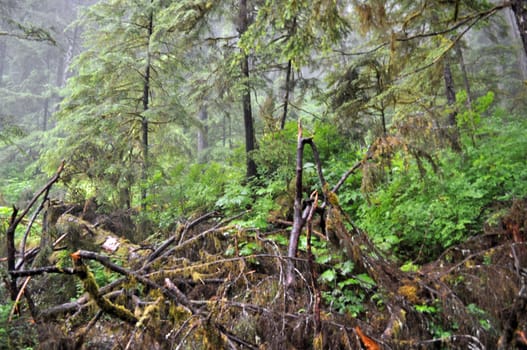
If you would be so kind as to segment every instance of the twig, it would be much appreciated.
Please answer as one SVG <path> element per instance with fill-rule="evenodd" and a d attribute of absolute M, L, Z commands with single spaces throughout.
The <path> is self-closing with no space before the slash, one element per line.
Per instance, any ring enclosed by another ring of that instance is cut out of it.
<path fill-rule="evenodd" d="M 163 243 L 152 253 L 150 255 L 147 259 L 142 269 L 144 269 L 147 267 L 158 257 L 172 244 L 177 240 L 181 241 L 185 233 L 193 227 L 205 220 L 206 220 L 217 215 L 217 212 L 213 211 L 199 217 L 190 223 L 185 225 L 181 234 L 178 238 L 178 230 L 168 239 Z"/>
<path fill-rule="evenodd" d="M 84 341 L 84 338 L 86 335 L 97 322 L 101 317 L 103 315 L 103 311 L 99 310 L 94 317 L 90 320 L 88 324 L 80 330 L 76 341 L 76 347 L 75 345 L 76 350 L 81 348 Z"/>
<path fill-rule="evenodd" d="M 341 177 L 337 183 L 332 189 L 331 191 L 335 193 L 337 192 L 347 179 L 350 175 L 351 175 L 364 164 L 365 160 L 369 159 L 370 158 L 365 158 L 367 159 L 361 160 L 356 163 L 344 174 Z"/>
<path fill-rule="evenodd" d="M 163 295 L 179 304 L 183 305 L 191 309 L 190 303 L 185 298 L 181 299 L 182 294 L 176 294 L 172 289 L 164 288 L 148 278 L 124 268 L 112 262 L 108 256 L 101 255 L 90 251 L 80 250 L 73 254 L 81 258 L 89 259 L 97 261 L 103 265 L 111 270 L 128 277 L 131 277 L 136 280 L 140 283 L 154 289 L 161 291 Z"/>
<path fill-rule="evenodd" d="M 178 234 L 177 230 L 172 236 L 164 242 L 150 255 L 146 261 L 145 265 L 153 261 L 170 245 L 175 242 Z M 184 228 L 179 239 L 180 241 L 183 237 L 183 234 L 190 229 L 201 222 L 217 214 L 218 213 L 214 212 L 214 211 L 201 216 L 195 220 L 188 224 L 184 226 Z"/>
<path fill-rule="evenodd" d="M 21 267 L 24 263 L 24 259 L 26 244 L 26 242 L 32 227 L 38 215 L 41 211 L 43 208 L 45 203 L 48 199 L 48 198 L 50 187 L 48 187 L 46 191 L 43 199 L 39 206 L 35 211 L 32 216 L 27 226 L 21 243 L 20 250 L 22 258 L 20 262 Z"/>
<path fill-rule="evenodd" d="M 19 303 L 23 293 L 31 277 L 27 277 L 19 291 L 17 296 L 15 300 L 8 319 L 8 323 L 10 323 L 14 314 L 17 312 L 18 307 L 18 303 Z"/>
<path fill-rule="evenodd" d="M 189 309 L 187 310 L 193 314 L 197 313 L 188 299 L 181 291 L 169 278 L 165 278 L 164 283 L 165 281 L 165 287 L 174 293 L 179 299 L 182 305 Z"/>
<path fill-rule="evenodd" d="M 483 13 L 480 17 L 476 17 L 473 22 L 468 25 L 464 30 L 453 39 L 446 49 L 429 63 L 417 68 L 410 72 L 403 74 L 395 79 L 395 81 L 403 79 L 427 69 L 432 66 L 438 62 L 444 57 L 446 53 L 450 51 L 465 34 L 476 24 L 481 20 L 489 17 L 499 10 L 499 9 L 504 8 L 498 6 L 487 12 Z"/>
<path fill-rule="evenodd" d="M 16 227 L 27 214 L 31 208 L 41 195 L 51 187 L 59 178 L 64 168 L 65 163 L 66 162 L 62 161 L 55 174 L 33 197 L 28 204 L 21 214 L 17 217 L 14 223 L 15 227 Z"/>
<path fill-rule="evenodd" d="M 74 269 L 70 268 L 60 268 L 56 266 L 44 266 L 46 267 L 42 267 L 28 270 L 21 270 L 9 271 L 10 275 L 18 278 L 21 277 L 40 275 L 46 273 L 55 273 L 68 274 L 72 275 L 76 273 L 75 272 Z"/>

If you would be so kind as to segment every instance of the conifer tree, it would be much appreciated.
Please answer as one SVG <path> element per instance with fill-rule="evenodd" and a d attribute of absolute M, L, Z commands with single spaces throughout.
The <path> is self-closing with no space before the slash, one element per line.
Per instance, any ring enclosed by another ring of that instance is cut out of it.
<path fill-rule="evenodd" d="M 176 38 L 156 30 L 156 20 L 164 2 L 152 1 L 142 3 L 122 1 L 98 2 L 87 10 L 82 23 L 86 28 L 85 43 L 86 48 L 75 62 L 76 75 L 68 81 L 65 98 L 59 116 L 61 124 L 59 129 L 65 136 L 62 151 L 71 155 L 71 168 L 85 174 L 95 188 L 110 193 L 116 207 L 131 207 L 135 190 L 139 195 L 139 202 L 144 210 L 146 206 L 149 167 L 153 161 L 151 157 L 151 133 L 156 130 L 156 125 L 170 123 L 183 116 L 177 97 L 177 55 L 174 50 Z"/>

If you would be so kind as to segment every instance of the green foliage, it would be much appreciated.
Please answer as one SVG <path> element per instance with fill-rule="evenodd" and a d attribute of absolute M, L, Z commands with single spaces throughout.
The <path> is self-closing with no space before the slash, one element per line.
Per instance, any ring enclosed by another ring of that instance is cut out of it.
<path fill-rule="evenodd" d="M 313 51 L 323 54 L 329 51 L 334 43 L 343 38 L 349 30 L 349 25 L 342 15 L 345 11 L 339 3 L 320 1 L 267 1 L 261 5 L 255 20 L 242 37 L 239 45 L 247 52 L 254 52 L 261 56 L 269 56 L 276 60 L 283 62 L 291 61 L 294 68 L 299 69 L 312 59 Z M 281 40 L 274 40 L 278 36 Z"/>
<path fill-rule="evenodd" d="M 329 304 L 331 308 L 341 313 L 347 313 L 356 318 L 365 308 L 365 301 L 367 296 L 370 295 L 376 284 L 374 280 L 368 275 L 363 273 L 355 275 L 353 273 L 354 265 L 352 261 L 348 260 L 343 260 L 341 256 L 331 254 L 332 262 L 329 268 L 325 270 L 319 275 L 319 282 L 329 290 L 322 290 L 322 297 L 325 302 Z M 327 247 L 315 253 L 317 262 L 325 262 L 329 263 L 328 256 L 329 258 Z"/>
<path fill-rule="evenodd" d="M 261 251 L 261 247 L 258 243 L 254 242 L 241 242 L 239 245 L 239 255 L 242 256 L 249 256 Z"/>
<path fill-rule="evenodd" d="M 93 274 L 96 282 L 99 286 L 103 286 L 108 284 L 116 280 L 122 276 L 106 268 L 99 263 L 94 261 L 89 261 L 88 265 L 90 270 Z"/>
<path fill-rule="evenodd" d="M 413 261 L 409 261 L 400 266 L 401 271 L 406 272 L 416 272 L 418 271 L 420 267 L 412 262 Z"/>
<path fill-rule="evenodd" d="M 471 303 L 467 305 L 467 311 L 478 318 L 479 319 L 479 323 L 482 327 L 484 329 L 488 331 L 491 329 L 491 322 L 489 318 L 489 316 L 486 311 L 482 309 L 475 304 Z"/>
<path fill-rule="evenodd" d="M 494 94 L 491 90 L 486 94 L 480 97 L 468 107 L 467 105 L 468 97 L 465 90 L 462 90 L 456 94 L 457 107 L 459 111 L 456 117 L 457 125 L 461 130 L 465 129 L 475 145 L 474 134 L 481 122 L 482 115 L 487 112 L 494 100 Z"/>
<path fill-rule="evenodd" d="M 444 152 L 439 155 L 441 173 L 435 174 L 429 170 L 423 179 L 415 164 L 405 169 L 400 158 L 393 159 L 391 181 L 382 186 L 370 197 L 371 205 L 364 203 L 358 208 L 359 225 L 367 230 L 376 244 L 383 249 L 392 251 L 404 259 L 427 261 L 434 258 L 445 248 L 460 242 L 473 233 L 472 229 L 477 228 L 484 218 L 484 208 L 494 200 L 506 200 L 527 195 L 525 156 L 527 152 L 527 139 L 522 131 L 527 126 L 523 120 L 507 121 L 501 118 L 489 117 L 482 120 L 477 133 L 481 139 L 479 148 L 467 146 L 466 154 L 460 158 L 448 152 Z"/>
<path fill-rule="evenodd" d="M 156 169 L 149 182 L 148 186 L 151 190 L 147 199 L 148 206 L 152 209 L 148 214 L 153 221 L 157 222 L 160 228 L 164 229 L 168 228 L 181 218 L 188 216 L 188 213 L 209 211 L 216 207 L 225 208 L 244 207 L 249 201 L 249 190 L 240 184 L 244 174 L 238 169 L 223 165 L 217 162 L 210 162 L 206 164 L 186 164 L 182 162 L 178 164 L 166 164 L 166 169 L 160 168 Z"/>
<path fill-rule="evenodd" d="M 282 179 L 286 184 L 294 175 L 294 170 L 296 150 L 297 130 L 297 124 L 294 122 L 287 122 L 284 129 L 278 132 L 272 132 L 265 135 L 261 138 L 259 150 L 254 151 L 252 156 L 256 163 L 260 173 L 267 177 L 271 176 L 275 179 Z"/>
<path fill-rule="evenodd" d="M 0 304 L 0 339 L 4 339 L 4 340 L 0 341 L 0 347 L 5 348 L 3 347 L 8 348 L 10 343 L 6 340 L 9 338 L 8 327 L 8 320 L 11 309 L 12 311 L 13 303 L 9 300 L 5 303 Z"/>
<path fill-rule="evenodd" d="M 13 308 L 14 304 L 11 300 L 3 300 L 0 304 L 0 348 L 5 349 L 32 349 L 37 343 L 36 329 L 30 325 L 30 320 L 26 317 L 19 318 L 15 317 L 9 322 L 9 317 Z"/>

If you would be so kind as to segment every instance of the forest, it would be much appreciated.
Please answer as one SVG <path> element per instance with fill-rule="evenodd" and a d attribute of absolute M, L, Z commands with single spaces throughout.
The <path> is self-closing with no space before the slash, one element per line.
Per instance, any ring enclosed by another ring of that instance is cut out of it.
<path fill-rule="evenodd" d="M 286 349 L 472 349 L 527 349 L 527 82 L 527 0 L 0 0 L 0 349 Z"/>

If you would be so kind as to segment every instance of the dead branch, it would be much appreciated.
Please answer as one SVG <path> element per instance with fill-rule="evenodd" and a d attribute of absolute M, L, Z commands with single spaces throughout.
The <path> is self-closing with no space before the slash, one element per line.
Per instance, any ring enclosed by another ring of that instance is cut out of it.
<path fill-rule="evenodd" d="M 35 194 L 21 214 L 19 215 L 13 223 L 16 227 L 22 220 L 27 214 L 32 207 L 41 195 L 45 192 L 49 190 L 54 183 L 58 181 L 63 170 L 65 165 L 65 161 L 62 161 L 56 172 L 40 190 Z"/>
<path fill-rule="evenodd" d="M 20 223 L 40 196 L 44 193 L 48 194 L 51 187 L 59 178 L 64 168 L 64 161 L 62 161 L 54 176 L 35 194 L 21 214 L 17 215 L 19 210 L 13 205 L 13 212 L 10 219 L 9 225 L 6 232 L 7 258 L 8 262 L 8 270 L 13 272 L 16 268 L 15 263 L 16 248 L 15 247 L 15 233 L 16 229 Z M 10 296 L 12 300 L 16 300 L 18 292 L 17 282 L 17 278 L 12 275 L 9 285 Z"/>
<path fill-rule="evenodd" d="M 21 266 L 24 262 L 24 258 L 26 245 L 26 242 L 32 227 L 35 221 L 39 214 L 42 210 L 48 198 L 50 187 L 48 187 L 40 204 L 33 214 L 27 226 L 20 246 L 20 250 L 22 257 L 20 264 Z"/>
<path fill-rule="evenodd" d="M 363 166 L 364 162 L 372 158 L 370 157 L 372 156 L 367 156 L 365 159 L 361 160 L 356 163 L 344 174 L 341 177 L 337 183 L 332 189 L 331 191 L 335 193 L 337 193 L 341 186 L 342 186 L 349 176 L 353 174 L 358 169 Z"/>
<path fill-rule="evenodd" d="M 85 327 L 81 328 L 79 332 L 78 333 L 77 339 L 75 343 L 75 348 L 79 350 L 84 342 L 84 341 L 86 334 L 92 329 L 103 314 L 101 310 L 96 313 L 96 314 L 89 322 Z"/>
<path fill-rule="evenodd" d="M 527 311 L 527 271 L 523 268 L 520 267 L 516 253 L 514 244 L 511 245 L 512 254 L 515 260 L 514 264 L 520 277 L 520 289 L 511 307 L 511 313 L 503 326 L 499 340 L 498 339 L 497 350 L 503 350 L 513 348 L 513 340 L 515 333 L 520 325 L 521 315 L 524 315 Z"/>
<path fill-rule="evenodd" d="M 71 254 L 76 274 L 82 281 L 84 289 L 96 303 L 99 308 L 106 313 L 112 316 L 122 320 L 134 326 L 138 322 L 138 318 L 126 308 L 113 303 L 100 293 L 98 286 L 93 275 L 83 261 L 80 252 Z"/>
<path fill-rule="evenodd" d="M 181 304 L 188 308 L 188 309 L 192 314 L 196 314 L 197 312 L 193 307 L 189 300 L 187 298 L 176 285 L 175 286 L 169 278 L 165 278 L 164 283 L 165 281 L 165 287 L 169 290 L 173 292 L 179 299 L 181 302 Z"/>
<path fill-rule="evenodd" d="M 283 225 L 292 226 L 293 226 L 294 223 L 291 221 L 286 220 L 278 218 L 274 218 L 274 217 L 269 220 L 270 223 L 275 223 Z M 319 231 L 312 229 L 312 234 L 316 235 L 317 236 L 321 239 L 323 240 L 327 240 L 327 237 Z"/>
<path fill-rule="evenodd" d="M 17 311 L 18 307 L 18 303 L 19 303 L 22 296 L 23 293 L 24 295 L 25 287 L 26 289 L 28 283 L 31 278 L 32 277 L 27 277 L 19 291 L 16 298 L 14 302 L 14 304 L 9 315 L 8 322 L 11 322 L 13 316 Z"/>
<path fill-rule="evenodd" d="M 175 293 L 173 289 L 166 288 L 145 277 L 142 275 L 124 268 L 112 262 L 108 256 L 102 255 L 90 251 L 80 250 L 73 254 L 75 254 L 82 258 L 94 260 L 100 263 L 107 268 L 111 270 L 127 277 L 130 277 L 136 280 L 140 283 L 153 289 L 161 291 L 165 297 L 192 310 L 192 306 L 191 305 L 181 292 Z"/>
<path fill-rule="evenodd" d="M 41 275 L 47 273 L 55 273 L 68 274 L 72 275 L 76 273 L 73 268 L 61 268 L 54 266 L 48 266 L 27 270 L 22 270 L 8 271 L 11 276 L 19 278 L 20 277 L 32 276 Z"/>
<path fill-rule="evenodd" d="M 148 265 L 158 257 L 172 244 L 177 240 L 181 242 L 186 232 L 187 232 L 192 228 L 198 224 L 210 218 L 219 215 L 214 211 L 208 213 L 201 216 L 189 223 L 184 226 L 182 231 L 178 228 L 174 234 L 168 239 L 164 242 L 147 258 L 143 268 L 147 267 Z"/>
<path fill-rule="evenodd" d="M 258 305 L 249 303 L 245 303 L 228 300 L 221 300 L 221 303 L 227 306 L 233 307 L 253 312 L 257 314 L 261 314 L 278 315 L 288 318 L 293 319 L 297 319 L 301 317 L 300 315 L 291 313 L 284 312 L 280 312 Z M 205 300 L 207 301 L 199 300 L 192 300 L 192 304 L 196 305 L 205 306 L 217 301 L 213 301 Z"/>
<path fill-rule="evenodd" d="M 297 252 L 299 237 L 305 223 L 304 216 L 302 212 L 302 190 L 303 162 L 304 140 L 302 132 L 302 126 L 299 119 L 298 126 L 297 143 L 296 166 L 295 196 L 294 201 L 293 227 L 291 231 L 288 249 L 288 258 L 294 258 Z M 285 283 L 287 287 L 291 286 L 294 282 L 294 268 L 292 260 L 288 260 L 287 264 L 286 279 Z"/>
<path fill-rule="evenodd" d="M 7 256 L 8 270 L 15 270 L 15 256 L 16 252 L 15 243 L 15 231 L 17 226 L 20 221 L 17 220 L 18 209 L 13 205 L 13 211 L 10 219 L 10 223 L 6 233 Z M 11 277 L 9 284 L 9 288 L 11 299 L 15 301 L 17 294 L 17 281 L 15 277 Z"/>

